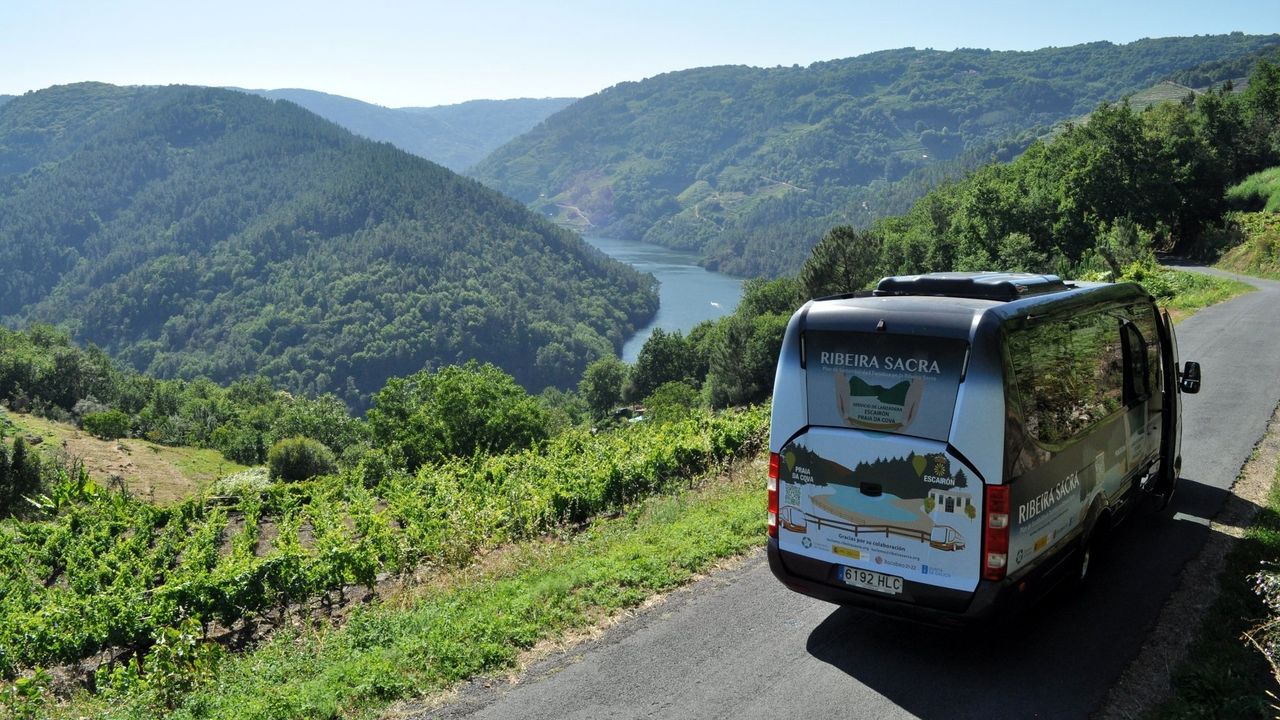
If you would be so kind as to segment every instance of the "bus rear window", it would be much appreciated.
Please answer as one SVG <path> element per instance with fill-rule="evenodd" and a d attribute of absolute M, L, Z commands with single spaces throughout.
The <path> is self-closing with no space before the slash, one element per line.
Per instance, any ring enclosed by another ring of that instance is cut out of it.
<path fill-rule="evenodd" d="M 810 424 L 859 428 L 946 441 L 948 435 L 968 344 L 958 339 L 871 333 L 809 332 L 805 334 L 806 388 Z"/>

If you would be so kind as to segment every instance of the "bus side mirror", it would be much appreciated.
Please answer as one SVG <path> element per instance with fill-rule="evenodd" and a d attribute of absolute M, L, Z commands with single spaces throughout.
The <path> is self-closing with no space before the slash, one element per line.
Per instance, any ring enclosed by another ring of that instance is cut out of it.
<path fill-rule="evenodd" d="M 1180 385 L 1181 391 L 1188 394 L 1194 394 L 1199 392 L 1201 385 L 1201 370 L 1199 362 L 1187 361 L 1181 374 Z"/>

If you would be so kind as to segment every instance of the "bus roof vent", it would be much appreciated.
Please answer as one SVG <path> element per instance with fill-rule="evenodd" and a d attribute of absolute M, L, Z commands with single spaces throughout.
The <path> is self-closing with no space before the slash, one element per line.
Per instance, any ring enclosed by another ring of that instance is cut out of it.
<path fill-rule="evenodd" d="M 886 277 L 880 281 L 874 292 L 874 296 L 938 296 L 1010 301 L 1034 295 L 1064 291 L 1072 288 L 1058 276 L 1023 273 L 995 272 L 940 272 L 919 275 Z"/>

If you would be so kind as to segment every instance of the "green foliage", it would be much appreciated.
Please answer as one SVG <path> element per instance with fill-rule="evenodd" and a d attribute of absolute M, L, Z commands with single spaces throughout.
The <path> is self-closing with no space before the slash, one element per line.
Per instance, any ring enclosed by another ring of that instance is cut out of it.
<path fill-rule="evenodd" d="M 82 423 L 85 429 L 94 436 L 104 439 L 115 439 L 129 436 L 130 428 L 130 417 L 125 413 L 116 409 L 111 409 L 103 412 L 90 413 L 83 416 Z"/>
<path fill-rule="evenodd" d="M 726 407 L 765 401 L 771 394 L 778 356 L 790 314 L 766 314 L 753 317 L 742 313 L 735 313 L 717 325 L 715 341 L 710 359 L 707 386 L 708 399 L 713 407 Z"/>
<path fill-rule="evenodd" d="M 827 233 L 815 247 L 801 269 L 798 279 L 806 298 L 816 298 L 852 292 L 863 289 L 879 278 L 878 273 L 882 242 L 880 236 L 870 232 L 861 232 L 849 226 L 838 226 Z"/>
<path fill-rule="evenodd" d="M 29 451 L 26 441 L 22 436 L 14 437 L 11 452 L 6 452 L 4 444 L 0 442 L 0 517 L 22 513 L 27 509 L 28 499 L 36 496 L 43 488 L 44 480 L 43 476 L 44 468 L 39 457 Z"/>
<path fill-rule="evenodd" d="M 696 414 L 678 422 L 630 425 L 608 433 L 573 428 L 537 449 L 451 460 L 410 473 L 380 450 L 370 451 L 357 467 L 342 474 L 243 492 L 231 506 L 210 507 L 200 498 L 162 509 L 116 493 L 80 488 L 68 477 L 65 496 L 44 521 L 0 521 L 0 677 L 14 677 L 21 668 L 38 664 L 72 662 L 112 645 L 143 650 L 162 628 L 178 628 L 185 637 L 195 633 L 180 627 L 183 618 L 200 617 L 225 626 L 309 602 L 353 584 L 373 585 L 379 572 L 407 572 L 426 562 L 438 567 L 466 564 L 481 550 L 542 534 L 565 523 L 580 523 L 600 513 L 619 509 L 658 490 L 680 487 L 690 479 L 760 445 L 767 422 L 767 408 L 714 415 Z M 151 667 L 145 657 L 136 672 L 125 666 L 119 683 L 141 682 Z M 269 541 L 261 533 L 268 522 L 276 531 Z M 190 641 L 178 639 L 174 647 L 190 648 Z"/>
<path fill-rule="evenodd" d="M 422 371 L 406 378 L 393 378 L 375 396 L 368 414 L 369 427 L 376 445 L 398 452 L 412 472 L 423 465 L 453 456 L 467 456 L 523 448 L 547 438 L 547 417 L 545 409 L 508 375 L 495 366 L 471 361 L 465 365 L 444 367 L 439 372 Z"/>
<path fill-rule="evenodd" d="M 1273 142 L 1280 125 L 1280 73 L 1261 63 L 1244 94 L 1212 89 L 1187 103 L 1157 105 L 1137 113 L 1127 104 L 1100 106 L 1081 124 L 1068 126 L 1052 140 L 1035 143 L 1014 162 L 983 167 L 964 180 L 939 187 L 922 198 L 905 215 L 883 219 L 863 234 L 843 227 L 828 234 L 802 272 L 801 280 L 813 294 L 848 289 L 877 276 L 937 271 L 1007 269 L 1072 275 L 1109 271 L 1112 279 L 1156 251 L 1173 251 L 1191 255 L 1208 255 L 1223 249 L 1224 192 L 1233 179 L 1280 161 L 1280 144 Z M 859 270 L 851 280 L 832 279 L 851 274 L 849 267 Z"/>
<path fill-rule="evenodd" d="M 101 665 L 96 672 L 96 685 L 98 692 L 108 698 L 127 698 L 148 710 L 158 712 L 173 711 L 191 690 L 212 680 L 223 657 L 221 646 L 205 640 L 200 622 L 194 618 L 186 618 L 175 627 L 157 628 L 152 637 L 153 642 L 140 663 L 137 655 L 127 661 L 113 666 Z"/>
<path fill-rule="evenodd" d="M 1100 104 L 1155 85 L 1169 74 L 1210 61 L 1228 62 L 1276 44 L 1277 36 L 1230 35 L 1148 39 L 1122 45 L 1099 43 L 1025 52 L 893 50 L 798 67 L 757 68 L 730 66 L 691 69 L 618 85 L 577 102 L 490 155 L 473 171 L 482 181 L 566 221 L 590 220 L 592 232 L 699 250 L 719 269 L 741 275 L 776 275 L 797 271 L 807 251 L 834 225 L 868 226 L 876 219 L 903 212 L 928 189 L 994 160 L 1010 160 L 1051 125 L 1085 114 Z"/>
<path fill-rule="evenodd" d="M 1174 696 L 1144 716 L 1151 720 L 1178 720 L 1209 717 L 1229 719 L 1271 717 L 1280 685 L 1266 651 L 1249 642 L 1248 634 L 1267 648 L 1274 635 L 1277 613 L 1272 592 L 1275 585 L 1265 577 L 1275 575 L 1275 560 L 1280 557 L 1280 492 L 1274 484 L 1266 503 L 1259 511 L 1245 535 L 1228 553 L 1219 577 L 1220 592 L 1195 631 L 1185 660 L 1172 671 L 1171 682 Z"/>
<path fill-rule="evenodd" d="M 512 560 L 496 572 L 468 573 L 442 587 L 424 592 L 409 608 L 373 605 L 357 608 L 341 626 L 280 632 L 258 649 L 223 663 L 218 681 L 194 689 L 176 715 L 193 718 L 246 717 L 274 720 L 309 717 L 378 717 L 393 701 L 427 695 L 476 675 L 495 674 L 514 666 L 520 652 L 571 629 L 591 626 L 599 618 L 642 603 L 647 597 L 685 584 L 720 560 L 755 548 L 764 530 L 758 488 L 763 481 L 754 471 L 744 484 L 654 498 L 616 518 L 596 521 L 573 542 L 550 542 L 544 537 L 509 549 Z M 130 720 L 150 717 L 144 707 L 119 713 Z"/>
<path fill-rule="evenodd" d="M 667 332 L 656 327 L 639 352 L 635 365 L 631 368 L 624 391 L 624 397 L 633 401 L 639 401 L 651 394 L 664 384 L 671 382 L 681 382 L 698 388 L 707 372 L 707 361 L 690 338 L 686 338 L 680 331 Z"/>
<path fill-rule="evenodd" d="M 155 377 L 229 381 L 258 374 L 298 397 L 332 393 L 352 408 L 363 409 L 387 378 L 472 358 L 497 364 L 532 389 L 573 386 L 589 362 L 621 347 L 624 336 L 653 315 L 657 302 L 651 279 L 588 248 L 580 239 L 483 186 L 385 144 L 360 139 L 298 107 L 228 90 L 172 86 L 125 88 L 82 83 L 30 93 L 0 106 L 0 303 L 8 326 L 43 320 L 67 327 L 76 339 L 103 347 L 102 358 L 76 353 L 43 361 L 28 378 L 0 371 L 0 395 L 12 395 L 15 385 L 66 410 L 88 394 L 111 406 L 119 399 L 95 386 L 95 377 L 70 361 L 116 358 Z M 158 436 L 205 432 L 175 423 L 158 407 L 149 422 Z M 63 395 L 33 384 L 48 377 Z M 85 387 L 68 386 L 63 376 L 83 377 Z"/>
<path fill-rule="evenodd" d="M 579 393 L 583 397 L 596 421 L 600 421 L 609 417 L 622 401 L 623 386 L 626 381 L 628 372 L 626 364 L 614 356 L 610 355 L 592 362 L 586 369 L 579 384 Z"/>
<path fill-rule="evenodd" d="M 279 438 L 303 435 L 321 441 L 337 454 L 357 456 L 368 446 L 367 430 L 338 397 L 329 393 L 316 397 L 297 396 L 277 390 L 265 376 L 242 379 L 225 388 L 201 378 L 193 381 L 161 380 L 115 368 L 99 348 L 79 349 L 67 335 L 44 325 L 35 325 L 23 332 L 0 329 L 0 397 L 16 409 L 60 409 L 78 417 L 87 430 L 105 438 L 124 437 L 134 433 L 153 442 L 218 448 L 228 459 L 249 465 L 266 461 L 266 449 Z"/>
<path fill-rule="evenodd" d="M 646 422 L 670 422 L 686 419 L 701 404 L 700 395 L 697 389 L 684 382 L 672 381 L 662 384 L 643 400 L 645 411 L 644 418 Z"/>
<path fill-rule="evenodd" d="M 270 477 L 277 480 L 292 481 L 304 480 L 320 475 L 336 472 L 337 466 L 333 453 L 323 444 L 313 439 L 300 436 L 278 440 L 267 453 L 267 461 Z"/>
<path fill-rule="evenodd" d="M 536 397 L 547 413 L 548 431 L 548 436 L 554 436 L 572 427 L 590 421 L 591 411 L 586 402 L 577 392 L 555 388 L 546 388 Z"/>
<path fill-rule="evenodd" d="M 703 328 L 695 328 L 695 344 L 707 358 L 708 368 L 704 390 L 705 399 L 715 408 L 763 402 L 771 395 L 776 364 L 786 326 L 791 315 L 802 302 L 803 288 L 801 280 L 794 278 L 780 278 L 772 281 L 757 279 L 744 282 L 743 296 L 733 314 Z"/>
<path fill-rule="evenodd" d="M 1173 73 L 1168 77 L 1171 81 L 1188 88 L 1205 88 L 1245 79 L 1260 59 L 1275 63 L 1280 63 L 1280 45 L 1270 45 L 1257 51 L 1238 56 L 1211 60 L 1194 67 L 1188 68 Z"/>
<path fill-rule="evenodd" d="M 1249 211 L 1280 212 L 1280 167 L 1273 167 L 1253 174 L 1227 189 L 1226 194 L 1227 199 L 1235 209 Z"/>
<path fill-rule="evenodd" d="M 1232 271 L 1280 280 L 1280 213 L 1233 213 L 1228 219 L 1224 233 L 1228 235 L 1230 248 L 1221 258 L 1218 267 Z"/>
<path fill-rule="evenodd" d="M 47 716 L 47 704 L 49 700 L 49 686 L 53 679 L 45 669 L 37 668 L 28 676 L 17 678 L 11 686 L 0 688 L 0 710 L 4 710 L 3 717 L 10 720 L 39 720 Z"/>
<path fill-rule="evenodd" d="M 801 280 L 787 277 L 772 280 L 756 279 L 747 280 L 743 285 L 743 293 L 736 311 L 748 316 L 790 314 L 804 301 Z"/>

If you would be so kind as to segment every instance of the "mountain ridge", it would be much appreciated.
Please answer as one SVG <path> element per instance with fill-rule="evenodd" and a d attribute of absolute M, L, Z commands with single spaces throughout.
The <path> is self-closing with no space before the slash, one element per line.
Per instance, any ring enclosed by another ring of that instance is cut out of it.
<path fill-rule="evenodd" d="M 1029 51 L 895 49 L 801 66 L 766 68 L 723 66 L 678 71 L 617 85 L 578 101 L 486 157 L 470 174 L 542 212 L 587 231 L 701 251 L 709 265 L 740 275 L 792 273 L 816 238 L 835 224 L 866 225 L 877 218 L 902 212 L 936 180 L 956 177 L 990 159 L 1010 159 L 1046 128 L 1151 85 L 1175 71 L 1210 60 L 1240 56 L 1280 42 L 1280 36 L 1232 35 L 1141 40 L 1121 45 L 1105 42 Z"/>
<path fill-rule="evenodd" d="M 366 138 L 386 142 L 459 172 L 470 167 L 507 141 L 531 129 L 548 116 L 571 103 L 573 98 L 522 98 L 506 100 L 474 100 L 452 105 L 421 107 L 390 108 L 334 94 L 300 88 L 262 89 L 228 88 L 273 99 L 293 102 Z"/>
<path fill-rule="evenodd" d="M 261 373 L 294 392 L 332 391 L 358 408 L 390 377 L 471 359 L 494 362 L 530 388 L 573 385 L 588 362 L 618 349 L 626 335 L 651 316 L 657 303 L 650 276 L 642 276 L 490 189 L 387 144 L 364 140 L 300 107 L 227 90 L 193 87 L 125 88 L 91 83 L 40 90 L 0 107 L 0 260 L 9 270 L 0 281 L 6 325 L 40 321 L 63 324 L 80 340 L 94 342 L 133 367 L 161 377 L 207 376 L 217 381 Z"/>

